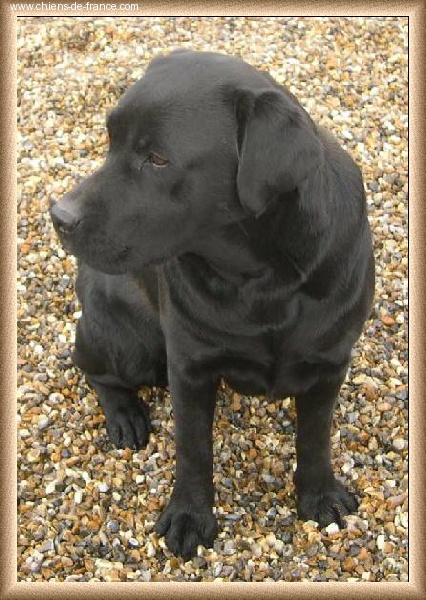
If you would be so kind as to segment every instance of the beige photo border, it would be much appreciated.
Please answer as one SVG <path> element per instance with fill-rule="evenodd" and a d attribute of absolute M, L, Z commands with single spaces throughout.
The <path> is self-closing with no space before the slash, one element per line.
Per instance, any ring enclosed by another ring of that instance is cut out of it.
<path fill-rule="evenodd" d="M 156 598 L 160 599 L 215 598 L 300 598 L 304 597 L 362 599 L 380 597 L 384 599 L 426 598 L 425 516 L 425 412 L 423 395 L 425 380 L 424 276 L 421 271 L 424 263 L 425 168 L 424 164 L 426 109 L 424 97 L 426 2 L 367 2 L 327 2 L 245 1 L 224 2 L 219 0 L 179 2 L 165 0 L 138 3 L 140 10 L 130 14 L 136 16 L 247 16 L 346 16 L 409 16 L 409 73 L 410 95 L 409 101 L 410 217 L 409 263 L 410 269 L 410 408 L 409 434 L 410 450 L 409 509 L 409 582 L 357 583 L 333 582 L 256 583 L 164 582 L 141 583 L 17 582 L 16 460 L 16 266 L 16 20 L 18 16 L 76 15 L 119 16 L 119 12 L 38 11 L 12 11 L 9 1 L 0 3 L 0 198 L 1 202 L 0 271 L 1 290 L 0 349 L 1 398 L 0 513 L 0 600 L 16 598 L 40 599 L 61 598 Z M 106 3 L 118 0 L 98 0 Z"/>

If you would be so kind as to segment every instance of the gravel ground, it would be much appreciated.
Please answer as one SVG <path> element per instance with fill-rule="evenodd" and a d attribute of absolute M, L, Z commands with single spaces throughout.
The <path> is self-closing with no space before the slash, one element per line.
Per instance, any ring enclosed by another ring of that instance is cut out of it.
<path fill-rule="evenodd" d="M 407 213 L 407 112 L 408 20 L 402 17 L 304 18 L 275 17 L 139 18 L 22 17 L 18 19 L 19 224 L 19 335 L 18 340 L 19 456 L 19 580 L 33 581 L 407 581 L 407 333 L 406 329 Z M 174 462 L 173 426 L 169 393 L 159 390 L 141 390 L 151 407 L 154 431 L 147 448 L 138 452 L 114 449 L 107 438 L 104 418 L 80 371 L 73 369 L 70 356 L 79 308 L 72 290 L 76 263 L 59 246 L 46 211 L 49 195 L 58 197 L 101 164 L 106 148 L 105 114 L 130 84 L 137 80 L 154 54 L 181 46 L 236 54 L 285 83 L 317 121 L 329 127 L 363 168 L 377 262 L 377 293 L 374 313 L 354 351 L 352 367 L 335 418 L 332 441 L 338 478 L 358 490 L 362 501 L 357 515 L 347 518 L 348 527 L 341 531 L 334 524 L 320 531 L 315 523 L 297 520 L 292 477 L 295 460 L 293 399 L 273 402 L 262 397 L 252 399 L 221 389 L 214 434 L 216 510 L 221 532 L 212 549 L 199 548 L 198 557 L 186 563 L 172 555 L 151 530 L 172 489 Z"/>

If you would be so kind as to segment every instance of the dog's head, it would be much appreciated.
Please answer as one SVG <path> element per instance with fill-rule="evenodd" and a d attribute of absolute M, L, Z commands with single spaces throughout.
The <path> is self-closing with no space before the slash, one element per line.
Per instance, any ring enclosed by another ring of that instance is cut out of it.
<path fill-rule="evenodd" d="M 223 228 L 232 222 L 255 218 L 276 204 L 282 196 L 302 187 L 311 174 L 321 166 L 322 147 L 312 122 L 293 96 L 274 83 L 272 79 L 238 59 L 212 53 L 182 51 L 154 59 L 143 78 L 129 89 L 107 118 L 110 146 L 104 165 L 50 208 L 52 220 L 62 242 L 71 252 L 96 269 L 110 273 L 132 272 L 145 265 L 159 262 L 196 249 L 197 240 Z"/>

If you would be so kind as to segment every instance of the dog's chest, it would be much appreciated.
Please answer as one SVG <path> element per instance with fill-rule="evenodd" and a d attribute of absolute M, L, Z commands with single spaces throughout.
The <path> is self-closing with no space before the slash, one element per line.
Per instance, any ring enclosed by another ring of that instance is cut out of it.
<path fill-rule="evenodd" d="M 309 366 L 297 340 L 301 325 L 299 321 L 299 303 L 297 295 L 287 299 L 268 297 L 263 301 L 259 293 L 258 302 L 247 303 L 241 292 L 232 285 L 219 287 L 220 294 L 214 292 L 215 283 L 209 280 L 208 285 L 200 278 L 178 277 L 175 270 L 174 277 L 163 281 L 166 300 L 163 304 L 167 318 L 163 321 L 168 348 L 188 376 L 197 379 L 202 371 L 221 378 L 238 392 L 249 395 L 268 395 L 274 397 L 284 397 L 302 392 L 317 379 L 316 369 Z"/>
<path fill-rule="evenodd" d="M 306 391 L 317 381 L 319 374 L 318 365 L 308 363 L 295 348 L 286 347 L 285 338 L 280 332 L 271 332 L 264 336 L 247 340 L 238 345 L 239 338 L 235 338 L 232 351 L 228 351 L 224 347 L 220 358 L 216 360 L 217 372 L 233 389 L 240 393 L 250 395 L 266 395 L 272 398 L 281 398 L 297 395 Z"/>

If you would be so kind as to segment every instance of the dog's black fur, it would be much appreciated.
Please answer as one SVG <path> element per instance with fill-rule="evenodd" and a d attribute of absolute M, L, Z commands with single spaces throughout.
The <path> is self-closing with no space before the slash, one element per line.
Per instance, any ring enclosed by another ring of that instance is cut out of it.
<path fill-rule="evenodd" d="M 222 377 L 241 394 L 296 398 L 298 426 L 296 486 L 299 516 L 325 525 L 356 509 L 357 501 L 332 475 L 329 446 L 333 407 L 349 363 L 352 346 L 360 334 L 372 302 L 374 278 L 371 237 L 360 170 L 329 133 L 316 126 L 294 97 L 269 77 L 236 58 L 210 53 L 180 51 L 154 59 L 143 78 L 128 90 L 108 118 L 110 148 L 104 165 L 51 208 L 53 222 L 65 247 L 79 258 L 77 292 L 84 311 L 78 323 L 74 357 L 99 395 L 111 440 L 119 447 L 141 447 L 147 442 L 150 426 L 147 407 L 137 398 L 138 385 L 170 385 L 175 419 L 177 456 L 176 482 L 171 499 L 155 528 L 173 552 L 187 558 L 194 554 L 198 543 L 211 545 L 218 529 L 212 510 L 214 494 L 212 479 L 212 428 L 216 390 Z"/>

